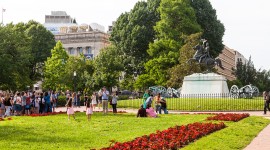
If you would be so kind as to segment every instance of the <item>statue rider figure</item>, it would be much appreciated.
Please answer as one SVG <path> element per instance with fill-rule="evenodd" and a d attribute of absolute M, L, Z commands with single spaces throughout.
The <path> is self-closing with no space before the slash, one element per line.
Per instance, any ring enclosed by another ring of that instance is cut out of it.
<path fill-rule="evenodd" d="M 207 41 L 208 40 L 202 39 L 201 39 L 199 44 L 192 48 L 195 50 L 196 50 L 196 52 L 193 57 L 195 59 L 200 63 L 201 63 L 201 61 L 205 58 L 206 58 L 210 57 L 209 52 L 209 45 Z"/>

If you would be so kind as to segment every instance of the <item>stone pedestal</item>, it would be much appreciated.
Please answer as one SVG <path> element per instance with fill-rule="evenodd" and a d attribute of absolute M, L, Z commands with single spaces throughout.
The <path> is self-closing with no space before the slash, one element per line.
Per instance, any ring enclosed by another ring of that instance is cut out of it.
<path fill-rule="evenodd" d="M 197 74 L 194 74 L 184 77 L 183 85 L 182 86 L 181 95 L 190 94 L 208 94 L 225 95 L 229 93 L 229 90 L 227 84 L 227 80 L 224 76 L 216 74 L 217 73 L 209 73 L 205 74 L 199 73 L 195 73 Z"/>

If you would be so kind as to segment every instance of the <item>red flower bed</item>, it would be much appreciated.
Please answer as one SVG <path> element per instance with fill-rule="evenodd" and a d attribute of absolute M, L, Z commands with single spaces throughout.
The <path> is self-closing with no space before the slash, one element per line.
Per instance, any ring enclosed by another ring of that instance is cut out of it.
<path fill-rule="evenodd" d="M 59 111 L 61 112 L 52 112 L 40 114 L 31 114 L 27 116 L 36 117 L 44 116 L 55 115 L 60 114 L 64 114 L 67 112 L 63 112 Z"/>
<path fill-rule="evenodd" d="M 117 111 L 117 113 L 128 113 L 125 111 Z M 95 112 L 104 112 L 102 111 L 92 111 Z M 114 112 L 112 111 L 107 111 L 110 112 Z M 84 110 L 84 112 L 85 112 L 85 111 Z"/>
<path fill-rule="evenodd" d="M 0 121 L 11 120 L 13 119 L 10 117 L 6 118 L 8 119 L 0 118 Z"/>
<path fill-rule="evenodd" d="M 249 114 L 248 113 L 240 114 L 226 113 L 228 114 L 219 113 L 221 114 L 217 114 L 214 116 L 208 117 L 207 120 L 213 120 L 228 121 L 232 121 L 236 122 L 239 121 L 244 118 L 249 117 Z"/>
<path fill-rule="evenodd" d="M 226 127 L 224 123 L 220 122 L 219 124 L 207 123 L 196 123 L 185 125 L 173 127 L 163 131 L 158 131 L 155 133 L 151 134 L 148 136 L 144 136 L 136 138 L 132 141 L 121 143 L 117 142 L 112 146 L 105 148 L 100 149 L 103 150 L 134 150 L 149 149 L 153 150 L 170 149 L 175 149 L 175 150 L 184 146 L 191 142 L 192 142 L 201 137 Z M 110 141 L 113 142 L 115 141 Z"/>

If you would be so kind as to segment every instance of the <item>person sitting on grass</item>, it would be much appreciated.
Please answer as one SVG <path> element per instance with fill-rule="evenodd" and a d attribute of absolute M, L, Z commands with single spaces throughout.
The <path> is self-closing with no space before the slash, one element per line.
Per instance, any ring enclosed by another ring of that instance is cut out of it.
<path fill-rule="evenodd" d="M 137 117 L 147 117 L 146 113 L 146 109 L 142 107 L 144 106 L 142 104 L 140 109 L 139 109 L 137 113 Z"/>
<path fill-rule="evenodd" d="M 90 100 L 89 99 L 86 103 L 86 113 L 88 121 L 90 121 L 91 118 L 91 114 L 93 114 L 93 107 L 91 103 L 90 104 Z"/>
<path fill-rule="evenodd" d="M 157 116 L 156 112 L 155 111 L 151 106 L 151 104 L 148 104 L 146 109 L 146 113 L 148 117 L 156 118 Z"/>
<path fill-rule="evenodd" d="M 74 121 L 75 119 L 75 115 L 72 105 L 72 98 L 69 98 L 69 99 L 66 105 L 67 109 L 68 120 L 70 120 L 70 115 L 73 115 Z"/>

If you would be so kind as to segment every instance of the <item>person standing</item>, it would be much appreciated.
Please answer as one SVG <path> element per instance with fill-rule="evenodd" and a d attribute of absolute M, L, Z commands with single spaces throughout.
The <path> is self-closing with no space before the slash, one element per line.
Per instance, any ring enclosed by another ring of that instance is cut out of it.
<path fill-rule="evenodd" d="M 142 102 L 144 106 L 142 107 L 146 108 L 147 104 L 146 105 L 146 101 L 150 96 L 150 91 L 147 89 L 144 94 L 143 97 L 143 101 Z"/>
<path fill-rule="evenodd" d="M 20 95 L 22 95 L 21 99 L 22 99 L 21 105 L 22 109 L 21 114 L 24 115 L 25 113 L 25 109 L 26 103 L 27 93 L 26 92 L 22 92 L 22 94 Z"/>
<path fill-rule="evenodd" d="M 22 105 L 22 101 L 20 93 L 18 92 L 14 100 L 15 104 L 15 107 L 16 115 L 20 115 L 22 110 L 22 106 L 20 105 Z"/>
<path fill-rule="evenodd" d="M 56 104 L 56 100 L 57 102 L 56 97 L 56 92 L 52 91 L 51 96 L 51 100 L 52 112 L 55 112 Z"/>
<path fill-rule="evenodd" d="M 143 106 L 146 110 L 147 106 L 152 104 L 153 99 L 153 95 L 151 93 L 150 97 L 148 97 Z"/>
<path fill-rule="evenodd" d="M 118 93 L 113 93 L 112 98 L 112 103 L 113 113 L 116 114 L 117 112 L 117 105 Z"/>
<path fill-rule="evenodd" d="M 162 96 L 160 101 L 161 107 L 159 109 L 159 114 L 161 114 L 161 110 L 165 111 L 164 112 L 164 114 L 168 114 L 167 105 L 166 101 L 164 97 L 163 98 Z"/>
<path fill-rule="evenodd" d="M 50 96 L 48 92 L 45 92 L 44 98 L 45 104 L 45 113 L 52 112 L 51 101 Z"/>
<path fill-rule="evenodd" d="M 263 92 L 264 106 L 264 115 L 266 114 L 267 108 L 270 112 L 269 103 L 269 92 L 265 91 Z"/>
<path fill-rule="evenodd" d="M 70 115 L 72 115 L 75 121 L 75 115 L 72 104 L 72 98 L 69 97 L 69 100 L 68 100 L 66 105 L 67 109 L 68 120 L 70 120 Z M 75 97 L 75 93 L 74 94 L 73 92 L 72 97 Z"/>
<path fill-rule="evenodd" d="M 92 101 L 92 105 L 94 111 L 97 104 L 97 97 L 95 92 L 94 91 L 91 97 Z"/>
<path fill-rule="evenodd" d="M 91 116 L 93 113 L 93 109 L 92 105 L 89 100 L 88 100 L 86 104 L 86 113 L 88 121 L 90 121 L 91 117 Z"/>
<path fill-rule="evenodd" d="M 156 113 L 160 112 L 160 106 L 161 108 L 160 103 L 161 97 L 161 93 L 157 93 L 159 94 L 156 96 L 155 96 L 154 100 L 155 98 L 155 109 Z"/>
<path fill-rule="evenodd" d="M 103 114 L 107 114 L 108 112 L 108 103 L 109 95 L 109 91 L 106 90 L 106 87 L 103 87 L 102 89 L 102 93 L 101 97 L 102 95 L 102 100 Z"/>
<path fill-rule="evenodd" d="M 5 99 L 4 98 L 4 103 L 6 111 L 5 112 L 5 116 L 10 116 L 11 115 L 10 111 L 11 112 L 12 105 L 11 104 L 11 98 L 9 93 L 7 93 Z"/>
<path fill-rule="evenodd" d="M 39 108 L 39 112 L 40 114 L 44 113 L 45 102 L 44 101 L 43 93 L 40 93 L 39 100 L 38 98 Z"/>
<path fill-rule="evenodd" d="M 28 94 L 26 98 L 25 112 L 26 115 L 30 115 L 31 103 L 30 95 Z"/>
<path fill-rule="evenodd" d="M 98 97 L 98 108 L 99 110 L 102 104 L 102 90 L 103 89 L 99 90 L 98 95 L 97 93 Z"/>

